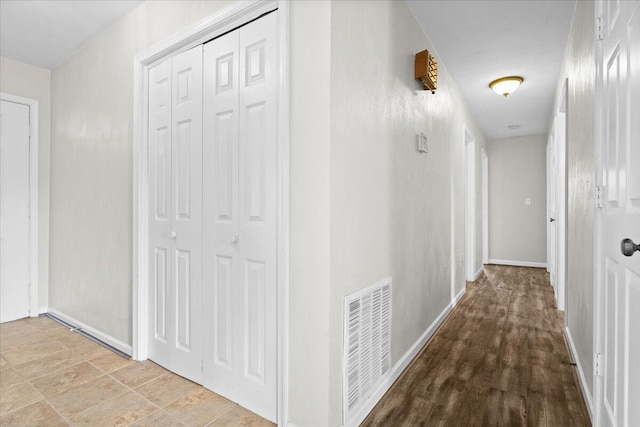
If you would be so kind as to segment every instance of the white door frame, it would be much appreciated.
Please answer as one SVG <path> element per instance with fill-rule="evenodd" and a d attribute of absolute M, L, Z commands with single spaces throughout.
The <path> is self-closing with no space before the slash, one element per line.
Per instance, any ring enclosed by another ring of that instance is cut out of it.
<path fill-rule="evenodd" d="M 39 101 L 31 99 L 0 92 L 0 100 L 21 104 L 28 106 L 29 110 L 30 139 L 29 144 L 29 211 L 29 249 L 30 253 L 29 258 L 29 315 L 36 318 L 39 314 L 38 301 L 39 277 L 39 229 L 38 225 L 39 193 L 38 177 L 39 167 L 38 159 L 39 137 Z"/>
<path fill-rule="evenodd" d="M 568 80 L 566 78 L 564 81 L 555 121 L 555 133 L 554 138 L 557 151 L 556 160 L 557 169 L 556 212 L 556 242 L 557 246 L 556 255 L 556 297 L 557 309 L 565 312 L 565 325 L 567 324 L 568 314 L 566 311 L 567 271 L 567 253 L 566 249 L 567 245 L 567 197 L 568 195 L 567 186 L 567 94 Z"/>
<path fill-rule="evenodd" d="M 489 263 L 489 161 L 488 154 L 484 146 L 481 150 L 482 168 L 482 241 L 483 245 L 482 256 L 482 264 L 484 265 Z"/>
<path fill-rule="evenodd" d="M 546 155 L 546 203 L 546 251 L 547 255 L 546 270 L 549 274 L 551 271 L 551 225 L 550 221 L 551 215 L 551 176 L 551 157 L 550 153 L 551 147 L 551 136 L 549 135 L 547 139 L 546 147 L 545 151 Z"/>
<path fill-rule="evenodd" d="M 598 354 L 605 354 L 604 323 L 605 295 L 605 269 L 600 260 L 604 259 L 604 249 L 602 232 L 603 220 L 603 209 L 599 207 L 596 200 L 594 232 L 593 293 L 594 308 L 593 323 L 593 347 L 594 367 L 592 377 L 592 394 L 585 390 L 585 379 L 580 381 L 586 399 L 586 405 L 591 417 L 592 424 L 597 426 L 601 424 L 604 416 L 601 410 L 601 402 L 604 397 L 604 376 L 597 373 L 595 367 Z M 603 174 L 603 167 L 605 167 L 604 154 L 605 127 L 603 126 L 604 114 L 604 95 L 603 44 L 602 40 L 595 40 L 595 62 L 596 62 L 594 127 L 595 143 L 595 187 L 603 190 L 604 179 Z M 604 13 L 604 0 L 595 0 L 595 17 L 602 17 Z"/>
<path fill-rule="evenodd" d="M 278 9 L 278 109 L 277 172 L 277 316 L 278 332 L 277 377 L 278 425 L 285 425 L 288 401 L 288 340 L 289 242 L 289 23 L 289 7 L 287 0 L 250 0 L 236 3 L 223 10 L 196 23 L 139 53 L 134 59 L 134 163 L 133 186 L 133 229 L 132 272 L 133 294 L 132 355 L 134 360 L 145 360 L 148 356 L 147 334 L 148 318 L 148 172 L 148 70 L 166 59 L 212 39 L 251 21 L 270 11 Z"/>
<path fill-rule="evenodd" d="M 475 161 L 475 137 L 468 127 L 464 124 L 463 137 L 464 178 L 465 198 L 465 245 L 464 268 L 466 281 L 474 281 L 476 274 L 474 267 L 476 257 L 475 250 L 475 237 L 476 203 L 475 190 L 476 186 Z"/>

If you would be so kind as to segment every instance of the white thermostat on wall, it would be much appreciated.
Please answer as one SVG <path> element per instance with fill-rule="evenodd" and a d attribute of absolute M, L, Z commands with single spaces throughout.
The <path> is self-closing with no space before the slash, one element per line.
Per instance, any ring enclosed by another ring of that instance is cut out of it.
<path fill-rule="evenodd" d="M 418 136 L 417 148 L 419 152 L 423 153 L 427 153 L 427 138 L 425 134 L 421 132 Z"/>

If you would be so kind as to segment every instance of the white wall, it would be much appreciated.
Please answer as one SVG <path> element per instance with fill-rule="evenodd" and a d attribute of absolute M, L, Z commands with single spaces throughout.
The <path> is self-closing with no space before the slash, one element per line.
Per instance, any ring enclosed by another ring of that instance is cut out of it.
<path fill-rule="evenodd" d="M 438 89 L 435 94 L 422 90 L 413 77 L 415 53 L 432 47 L 405 3 L 396 1 L 337 1 L 331 5 L 331 132 L 330 245 L 331 249 L 330 312 L 330 410 L 328 424 L 324 421 L 295 422 L 304 426 L 341 425 L 342 407 L 343 333 L 343 297 L 387 276 L 393 276 L 392 365 L 397 362 L 451 301 L 451 270 L 457 271 L 457 290 L 465 286 L 461 261 L 464 250 L 464 186 L 462 168 L 463 129 L 465 122 L 475 134 L 478 163 L 484 139 L 469 114 L 465 103 L 443 63 L 439 64 Z M 423 131 L 429 140 L 428 155 L 416 151 L 416 137 Z M 452 226 L 455 244 L 452 261 Z M 481 198 L 478 192 L 478 213 Z"/>
<path fill-rule="evenodd" d="M 126 344 L 131 344 L 132 304 L 131 270 L 132 266 L 132 178 L 133 58 L 135 54 L 193 22 L 213 13 L 231 3 L 219 1 L 149 1 L 141 5 L 52 72 L 51 79 L 52 103 L 51 154 L 51 224 L 50 307 L 76 319 Z"/>
<path fill-rule="evenodd" d="M 301 427 L 341 425 L 342 363 L 342 297 L 383 277 L 394 276 L 393 363 L 397 361 L 450 302 L 452 274 L 457 292 L 463 288 L 464 221 L 462 157 L 463 125 L 467 124 L 475 134 L 478 150 L 485 144 L 444 64 L 440 64 L 439 89 L 435 95 L 422 91 L 413 78 L 414 53 L 431 46 L 403 1 L 291 2 L 291 168 L 291 213 L 289 421 Z M 132 113 L 132 55 L 180 28 L 223 7 L 226 3 L 207 1 L 183 2 L 146 2 L 53 72 L 52 163 L 51 306 L 126 343 L 131 343 Z M 429 155 L 419 155 L 415 148 L 416 136 L 421 130 L 429 137 Z"/>
<path fill-rule="evenodd" d="M 594 24 L 595 20 L 595 3 L 577 1 L 565 54 L 564 63 L 557 86 L 555 112 L 558 108 L 565 79 L 568 79 L 567 101 L 567 184 L 568 188 L 567 223 L 567 305 L 566 318 L 568 331 L 577 351 L 576 358 L 583 371 L 589 401 L 593 395 L 593 359 L 594 345 L 593 336 L 594 314 L 594 255 L 595 205 L 594 195 L 595 179 L 595 51 Z"/>
<path fill-rule="evenodd" d="M 0 92 L 8 93 L 14 95 L 39 101 L 39 142 L 38 153 L 39 157 L 38 184 L 39 188 L 38 225 L 39 229 L 38 244 L 39 258 L 38 287 L 38 297 L 39 313 L 46 312 L 48 307 L 49 267 L 49 214 L 50 138 L 50 71 L 45 69 L 26 64 L 6 57 L 0 57 Z"/>
<path fill-rule="evenodd" d="M 330 58 L 331 47 L 330 24 L 332 4 L 328 1 L 290 2 L 291 36 L 290 172 L 290 301 L 289 420 L 301 427 L 327 425 L 329 413 L 329 340 L 330 242 Z"/>
<path fill-rule="evenodd" d="M 517 263 L 537 263 L 546 265 L 546 141 L 546 135 L 531 135 L 491 140 L 488 145 L 489 166 L 489 262 L 507 261 Z M 531 198 L 531 205 L 525 205 L 525 198 Z"/>

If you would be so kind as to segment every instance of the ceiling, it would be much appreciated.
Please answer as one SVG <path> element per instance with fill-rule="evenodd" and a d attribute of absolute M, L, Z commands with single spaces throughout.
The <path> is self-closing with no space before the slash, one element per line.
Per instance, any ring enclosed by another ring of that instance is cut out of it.
<path fill-rule="evenodd" d="M 0 0 L 0 55 L 43 68 L 52 69 L 63 62 L 126 14 L 143 2 L 143 0 L 117 0 L 113 1 L 97 0 L 30 0 L 26 1 Z"/>
<path fill-rule="evenodd" d="M 547 133 L 552 115 L 553 102 L 576 0 L 566 1 L 516 0 L 422 1 L 408 0 L 410 8 L 435 48 L 436 56 L 453 77 L 483 133 L 489 139 L 535 134 Z M 506 98 L 498 95 L 488 88 L 488 83 L 502 76 L 521 75 L 525 80 L 518 90 Z M 520 125 L 517 130 L 509 130 L 509 125 Z"/>
<path fill-rule="evenodd" d="M 436 56 L 453 77 L 483 133 L 488 139 L 543 133 L 548 131 L 554 96 L 574 8 L 576 1 L 506 0 L 450 0 L 446 1 L 408 0 L 409 6 L 435 48 Z M 32 0 L 26 1 L 0 0 L 0 55 L 44 68 L 53 69 L 142 2 L 142 0 Z M 521 75 L 525 80 L 521 87 L 506 99 L 497 95 L 488 88 L 488 82 L 506 75 Z M 509 130 L 509 125 L 520 125 L 517 130 Z"/>

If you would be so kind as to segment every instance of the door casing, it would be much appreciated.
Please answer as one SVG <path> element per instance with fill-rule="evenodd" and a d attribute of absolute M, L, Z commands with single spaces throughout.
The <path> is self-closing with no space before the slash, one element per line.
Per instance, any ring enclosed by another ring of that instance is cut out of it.
<path fill-rule="evenodd" d="M 464 184 L 465 192 L 465 246 L 464 267 L 465 281 L 472 281 L 476 280 L 476 271 L 474 271 L 476 258 L 475 242 L 476 232 L 476 162 L 475 137 L 465 124 L 463 131 Z"/>
<path fill-rule="evenodd" d="M 482 264 L 484 265 L 489 263 L 489 161 L 488 154 L 485 148 L 481 148 L 482 172 L 482 249 Z"/>
<path fill-rule="evenodd" d="M 29 317 L 36 317 L 39 315 L 38 302 L 39 278 L 39 252 L 38 248 L 39 242 L 39 229 L 38 225 L 39 217 L 39 187 L 38 183 L 39 175 L 38 151 L 39 145 L 39 101 L 2 92 L 0 92 L 0 100 L 26 105 L 29 107 L 30 138 L 29 145 L 29 247 Z"/>
<path fill-rule="evenodd" d="M 277 296 L 277 401 L 278 425 L 285 425 L 288 402 L 288 356 L 289 228 L 289 37 L 289 6 L 287 0 L 251 0 L 233 5 L 186 28 L 182 31 L 137 54 L 134 60 L 134 147 L 132 281 L 133 285 L 132 330 L 132 356 L 134 360 L 146 360 L 148 355 L 147 335 L 148 327 L 148 209 L 148 149 L 147 145 L 148 129 L 148 76 L 150 68 L 173 56 L 212 39 L 256 19 L 265 13 L 278 9 L 278 50 L 277 67 L 279 74 L 277 94 L 278 98 L 277 177 Z"/>

